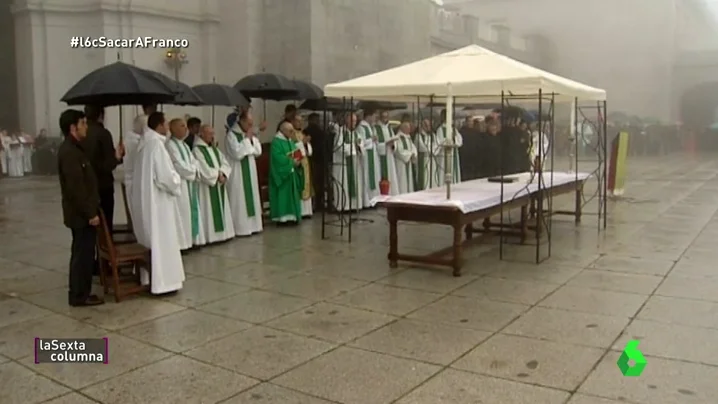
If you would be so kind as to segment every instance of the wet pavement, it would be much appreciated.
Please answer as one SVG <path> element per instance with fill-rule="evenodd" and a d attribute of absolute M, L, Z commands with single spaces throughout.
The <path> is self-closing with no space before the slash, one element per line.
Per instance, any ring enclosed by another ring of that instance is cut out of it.
<path fill-rule="evenodd" d="M 552 228 L 552 258 L 540 265 L 531 264 L 536 247 L 507 245 L 500 261 L 496 239 L 466 251 L 465 275 L 454 279 L 447 270 L 403 266 L 390 271 L 386 259 L 389 232 L 380 210 L 362 215 L 371 221 L 354 225 L 352 244 L 338 240 L 321 241 L 319 217 L 291 229 L 269 228 L 263 235 L 203 249 L 184 258 L 188 279 L 179 294 L 164 298 L 140 296 L 94 308 L 68 308 L 66 301 L 69 231 L 62 227 L 56 178 L 0 179 L 0 404 L 172 403 L 383 404 L 489 403 L 504 404 L 668 404 L 713 403 L 718 395 L 718 247 L 718 159 L 674 156 L 660 159 L 630 161 L 627 195 L 609 206 L 608 229 L 598 233 L 595 201 L 589 202 L 582 225 L 575 226 L 571 217 L 555 217 Z M 109 338 L 110 364 L 34 364 L 33 338 Z M 400 244 L 411 250 L 426 252 L 449 244 L 450 229 L 412 224 L 401 226 Z M 640 377 L 624 377 L 615 363 L 628 340 L 638 340 L 648 362 Z M 569 196 L 556 200 L 556 206 L 572 203 Z"/>

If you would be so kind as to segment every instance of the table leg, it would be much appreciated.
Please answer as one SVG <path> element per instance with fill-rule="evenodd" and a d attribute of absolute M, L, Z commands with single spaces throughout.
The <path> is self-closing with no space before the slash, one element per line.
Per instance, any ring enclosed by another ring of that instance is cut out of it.
<path fill-rule="evenodd" d="M 583 184 L 577 185 L 575 196 L 575 224 L 580 224 L 581 222 L 583 202 Z"/>
<path fill-rule="evenodd" d="M 453 262 L 452 266 L 453 268 L 453 276 L 457 277 L 461 276 L 462 254 L 462 225 L 454 225 L 453 250 Z"/>
<path fill-rule="evenodd" d="M 470 223 L 466 225 L 464 231 L 466 238 L 466 240 L 470 240 L 473 239 L 473 234 L 474 230 L 473 227 L 473 223 Z"/>
<path fill-rule="evenodd" d="M 390 250 L 388 256 L 390 268 L 397 268 L 398 266 L 397 258 L 398 254 L 398 236 L 397 221 L 390 209 L 388 215 L 390 235 L 389 236 L 390 246 Z"/>
<path fill-rule="evenodd" d="M 527 238 L 528 230 L 528 224 L 529 220 L 528 213 L 528 207 L 529 206 L 525 205 L 521 207 L 521 214 L 520 218 L 521 222 L 521 233 L 520 242 L 521 244 L 525 244 Z"/>

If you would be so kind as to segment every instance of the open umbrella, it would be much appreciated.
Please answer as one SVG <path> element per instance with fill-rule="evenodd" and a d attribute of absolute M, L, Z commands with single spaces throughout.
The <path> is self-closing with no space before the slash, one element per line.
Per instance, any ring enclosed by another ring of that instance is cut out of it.
<path fill-rule="evenodd" d="M 192 87 L 192 90 L 202 98 L 206 105 L 219 106 L 223 106 L 246 107 L 250 105 L 250 101 L 241 93 L 234 88 L 229 86 L 216 83 L 211 83 L 209 84 L 202 84 Z"/>
<path fill-rule="evenodd" d="M 144 69 L 140 69 L 149 75 L 162 82 L 163 84 L 172 89 L 175 94 L 174 99 L 170 102 L 166 102 L 162 104 L 197 106 L 205 105 L 205 101 L 186 84 L 171 78 L 158 72 Z"/>
<path fill-rule="evenodd" d="M 287 97 L 297 96 L 298 91 L 292 80 L 278 74 L 261 73 L 245 76 L 233 86 L 247 98 L 257 98 L 265 100 L 272 100 L 276 101 L 289 99 Z"/>
<path fill-rule="evenodd" d="M 281 100 L 319 100 L 324 97 L 324 93 L 322 89 L 318 86 L 312 83 L 299 80 L 293 80 L 292 82 L 297 91 L 296 94 L 294 94 L 282 97 Z"/>
<path fill-rule="evenodd" d="M 212 83 L 208 84 L 203 84 L 192 87 L 193 90 L 205 101 L 206 105 L 212 105 L 212 127 L 215 123 L 215 106 L 226 106 L 244 108 L 250 106 L 250 102 L 247 98 L 234 88 L 229 86 L 216 83 Z"/>
<path fill-rule="evenodd" d="M 329 97 L 325 97 L 320 99 L 309 99 L 302 103 L 298 108 L 302 110 L 319 111 L 329 111 L 333 112 L 348 111 L 356 110 L 356 103 L 352 103 L 349 99 L 344 99 Z"/>
<path fill-rule="evenodd" d="M 157 78 L 147 74 L 144 70 L 119 61 L 92 71 L 81 79 L 67 91 L 61 100 L 69 105 L 86 105 L 90 104 L 106 106 L 125 105 L 138 105 L 152 103 L 171 103 L 175 97 L 174 91 Z"/>

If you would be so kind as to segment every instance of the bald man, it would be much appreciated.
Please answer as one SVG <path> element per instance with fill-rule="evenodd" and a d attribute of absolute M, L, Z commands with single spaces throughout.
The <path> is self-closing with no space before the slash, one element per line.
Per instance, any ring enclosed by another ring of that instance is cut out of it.
<path fill-rule="evenodd" d="M 179 233 L 179 241 L 181 250 L 187 250 L 200 241 L 199 237 L 201 225 L 201 219 L 199 209 L 199 193 L 198 174 L 199 170 L 197 161 L 190 147 L 185 140 L 188 135 L 187 126 L 184 120 L 179 117 L 170 121 L 170 138 L 165 144 L 174 167 L 182 179 L 181 195 L 177 200 L 177 229 Z"/>
<path fill-rule="evenodd" d="M 263 231 L 262 212 L 262 207 L 256 160 L 262 153 L 262 146 L 254 131 L 252 114 L 250 109 L 244 109 L 237 114 L 229 114 L 227 121 L 228 132 L 225 141 L 226 154 L 233 173 L 227 184 L 227 188 L 231 207 L 234 226 L 237 236 L 249 236 Z"/>
<path fill-rule="evenodd" d="M 271 144 L 269 181 L 270 218 L 279 225 L 298 224 L 302 219 L 301 198 L 302 185 L 297 171 L 301 168 L 302 154 L 295 155 L 296 150 L 294 130 L 292 122 L 282 122 Z"/>
<path fill-rule="evenodd" d="M 226 188 L 226 184 L 232 172 L 231 167 L 224 155 L 215 145 L 214 136 L 214 129 L 208 125 L 203 125 L 200 130 L 199 137 L 195 139 L 193 153 L 198 164 L 199 182 L 199 203 L 201 215 L 200 222 L 202 228 L 198 237 L 198 245 L 220 242 L 232 239 L 236 235 L 233 223 L 231 209 Z"/>

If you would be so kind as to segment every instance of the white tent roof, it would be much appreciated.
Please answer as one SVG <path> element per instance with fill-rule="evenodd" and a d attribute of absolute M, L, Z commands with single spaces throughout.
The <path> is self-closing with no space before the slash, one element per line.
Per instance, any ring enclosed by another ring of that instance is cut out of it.
<path fill-rule="evenodd" d="M 476 45 L 471 45 L 460 49 L 383 71 L 342 82 L 329 84 L 324 87 L 325 95 L 329 97 L 352 97 L 359 100 L 391 101 L 400 102 L 416 102 L 417 97 L 427 98 L 433 95 L 435 101 L 439 101 L 449 95 L 449 83 L 451 86 L 451 95 L 458 98 L 457 102 L 486 100 L 500 96 L 503 91 L 506 96 L 537 96 L 540 89 L 547 98 L 552 92 L 557 99 L 566 100 L 602 101 L 606 99 L 606 91 L 596 88 L 550 73 L 496 53 Z"/>

